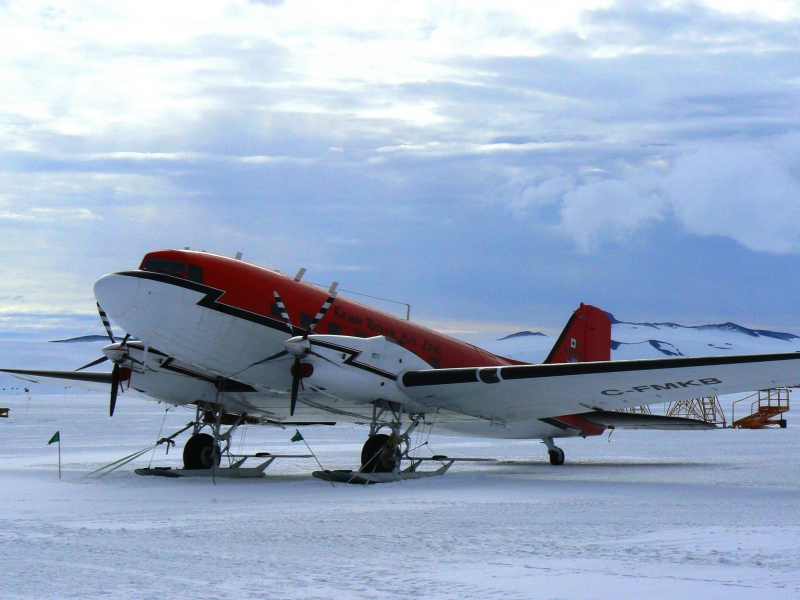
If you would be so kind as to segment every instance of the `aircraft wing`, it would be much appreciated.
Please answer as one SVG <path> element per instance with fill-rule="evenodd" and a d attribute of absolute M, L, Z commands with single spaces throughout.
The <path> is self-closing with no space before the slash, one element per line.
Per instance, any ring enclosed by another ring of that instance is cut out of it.
<path fill-rule="evenodd" d="M 440 369 L 409 371 L 401 375 L 402 386 L 407 394 L 426 406 L 445 409 L 477 417 L 504 422 L 529 420 L 583 412 L 587 410 L 612 410 L 650 404 L 794 385 L 800 383 L 800 353 L 678 358 L 474 368 Z"/>
<path fill-rule="evenodd" d="M 62 387 L 73 387 L 86 390 L 108 392 L 111 382 L 111 373 L 84 371 L 29 370 L 17 369 L 0 369 L 0 372 L 6 372 L 20 379 L 36 383 L 45 383 Z"/>

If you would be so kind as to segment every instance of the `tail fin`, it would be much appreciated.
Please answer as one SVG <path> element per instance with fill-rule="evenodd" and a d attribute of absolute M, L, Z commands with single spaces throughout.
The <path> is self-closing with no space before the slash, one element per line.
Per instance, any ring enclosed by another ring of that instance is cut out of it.
<path fill-rule="evenodd" d="M 581 303 L 580 307 L 574 312 L 544 363 L 588 362 L 593 361 L 610 361 L 611 343 L 611 321 L 605 312 L 593 306 Z"/>

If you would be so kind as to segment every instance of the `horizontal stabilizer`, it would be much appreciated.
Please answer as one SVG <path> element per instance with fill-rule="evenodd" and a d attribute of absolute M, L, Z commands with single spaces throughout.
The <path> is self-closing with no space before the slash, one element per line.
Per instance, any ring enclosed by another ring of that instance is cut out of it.
<path fill-rule="evenodd" d="M 594 411 L 574 415 L 586 421 L 609 428 L 620 429 L 678 430 L 708 430 L 717 428 L 715 424 L 695 419 L 657 415 L 611 411 Z"/>

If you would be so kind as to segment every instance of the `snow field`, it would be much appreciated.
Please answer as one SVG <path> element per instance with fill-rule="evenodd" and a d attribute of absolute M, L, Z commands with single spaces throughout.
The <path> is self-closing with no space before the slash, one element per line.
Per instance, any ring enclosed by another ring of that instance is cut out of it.
<path fill-rule="evenodd" d="M 12 415 L 0 423 L 4 443 L 0 452 L 0 556 L 4 572 L 0 586 L 4 598 L 355 598 L 710 598 L 796 598 L 800 593 L 800 432 L 789 415 L 789 429 L 768 431 L 664 432 L 617 432 L 608 437 L 560 441 L 568 460 L 562 468 L 549 466 L 543 445 L 535 441 L 502 441 L 431 436 L 429 442 L 437 454 L 498 457 L 500 464 L 456 464 L 445 477 L 366 487 L 336 485 L 311 478 L 313 460 L 275 461 L 266 478 L 255 480 L 162 479 L 136 476 L 132 469 L 148 464 L 149 455 L 103 478 L 81 477 L 88 471 L 153 443 L 164 420 L 163 436 L 178 429 L 191 418 L 186 410 L 165 411 L 152 402 L 122 395 L 114 419 L 108 418 L 105 395 L 4 396 Z M 301 431 L 326 468 L 355 467 L 367 428 L 346 425 L 338 428 L 306 427 Z M 303 444 L 289 442 L 293 429 L 249 427 L 242 450 L 305 453 Z M 179 466 L 184 435 L 167 457 L 159 447 L 152 464 Z M 45 445 L 56 430 L 61 430 L 64 480 L 57 481 L 56 447 Z"/>

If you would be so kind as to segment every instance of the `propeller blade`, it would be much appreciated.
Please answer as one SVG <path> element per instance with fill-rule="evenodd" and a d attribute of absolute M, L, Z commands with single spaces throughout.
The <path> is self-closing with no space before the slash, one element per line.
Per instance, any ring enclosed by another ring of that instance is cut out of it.
<path fill-rule="evenodd" d="M 291 393 L 290 416 L 294 415 L 298 395 L 301 376 L 301 364 L 299 356 L 294 362 L 292 386 Z"/>
<path fill-rule="evenodd" d="M 276 303 L 280 311 L 281 316 L 288 326 L 291 334 L 294 335 L 294 328 L 290 320 L 284 303 L 281 297 L 277 291 L 274 291 L 273 293 L 276 300 Z"/>
<path fill-rule="evenodd" d="M 110 399 L 110 416 L 113 416 L 116 403 L 117 396 L 119 388 L 120 378 L 120 368 L 118 364 L 114 364 L 112 372 L 111 390 Z"/>
<path fill-rule="evenodd" d="M 96 303 L 100 316 L 107 334 L 113 344 L 116 342 L 111 329 L 110 322 L 107 315 L 100 305 Z"/>
<path fill-rule="evenodd" d="M 266 363 L 289 354 L 285 349 L 271 356 L 256 362 L 249 366 L 250 367 Z"/>
<path fill-rule="evenodd" d="M 336 289 L 337 284 L 335 283 L 331 288 L 329 296 L 316 315 L 310 324 L 304 337 L 306 337 L 311 333 L 327 312 L 337 296 Z"/>
<path fill-rule="evenodd" d="M 76 372 L 96 365 L 106 361 L 110 359 L 104 356 L 83 366 L 75 370 Z"/>
<path fill-rule="evenodd" d="M 130 336 L 130 334 L 128 333 L 126 333 L 121 343 L 123 345 L 125 345 Z"/>

